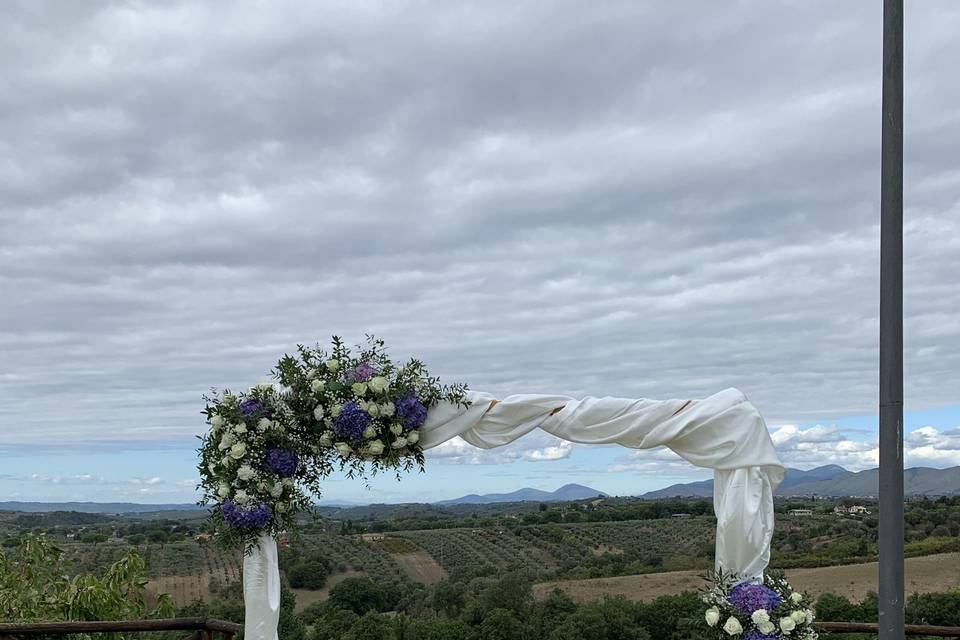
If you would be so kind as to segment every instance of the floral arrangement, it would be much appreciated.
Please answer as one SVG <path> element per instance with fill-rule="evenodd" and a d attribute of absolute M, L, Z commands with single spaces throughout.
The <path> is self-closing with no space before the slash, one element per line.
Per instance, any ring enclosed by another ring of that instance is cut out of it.
<path fill-rule="evenodd" d="M 430 377 L 423 363 L 414 358 L 399 367 L 388 357 L 383 341 L 368 335 L 367 345 L 353 352 L 336 336 L 331 351 L 298 346 L 297 356 L 285 355 L 272 372 L 280 387 L 263 382 L 244 394 L 223 393 L 207 396 L 204 413 L 210 426 L 199 447 L 202 504 L 214 504 L 211 520 L 216 537 L 228 546 L 251 545 L 262 534 L 278 535 L 295 527 L 295 513 L 310 509 L 312 496 L 321 495 L 320 481 L 339 467 L 350 477 L 373 475 L 385 470 L 404 472 L 425 466 L 419 437 L 429 409 L 441 401 L 467 406 L 465 385 L 442 386 L 437 378 Z"/>
<path fill-rule="evenodd" d="M 805 594 L 793 590 L 780 573 L 772 572 L 761 581 L 739 581 L 734 577 L 720 572 L 710 578 L 713 585 L 702 597 L 707 607 L 704 616 L 706 624 L 713 629 L 718 638 L 741 637 L 745 640 L 816 640 L 817 634 L 812 625 L 814 617 Z"/>

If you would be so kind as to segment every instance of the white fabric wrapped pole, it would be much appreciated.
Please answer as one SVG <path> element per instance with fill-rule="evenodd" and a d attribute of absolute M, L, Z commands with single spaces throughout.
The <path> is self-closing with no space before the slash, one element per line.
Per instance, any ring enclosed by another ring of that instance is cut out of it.
<path fill-rule="evenodd" d="M 513 395 L 498 401 L 487 393 L 471 392 L 469 409 L 446 404 L 432 408 L 421 431 L 420 444 L 426 449 L 458 436 L 476 447 L 491 448 L 505 445 L 537 428 L 569 441 L 588 444 L 617 444 L 638 449 L 666 446 L 694 465 L 715 469 L 714 507 L 717 518 L 716 567 L 746 577 L 759 577 L 769 562 L 769 548 L 774 526 L 773 492 L 782 479 L 784 471 L 761 415 L 739 390 L 731 388 L 701 400 L 639 400 L 604 397 L 579 400 L 563 396 L 539 395 Z"/>
<path fill-rule="evenodd" d="M 243 567 L 243 587 L 245 610 L 244 640 L 278 640 L 278 626 L 280 611 L 280 581 L 276 540 L 271 536 L 263 535 L 255 546 L 244 556 Z"/>

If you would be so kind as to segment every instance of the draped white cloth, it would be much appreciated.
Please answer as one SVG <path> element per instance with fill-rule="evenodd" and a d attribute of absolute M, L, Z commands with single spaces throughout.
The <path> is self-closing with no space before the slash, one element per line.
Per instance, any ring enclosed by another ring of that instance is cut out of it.
<path fill-rule="evenodd" d="M 483 392 L 470 392 L 468 408 L 444 403 L 431 409 L 421 431 L 420 443 L 426 450 L 458 436 L 474 446 L 487 449 L 503 446 L 538 428 L 567 441 L 586 444 L 619 444 L 636 450 L 665 446 L 696 466 L 714 469 L 714 508 L 717 518 L 716 567 L 746 577 L 760 577 L 769 562 L 770 544 L 774 526 L 773 493 L 785 473 L 761 415 L 739 390 L 731 388 L 701 400 L 638 400 L 606 397 L 578 400 L 560 395 L 512 395 L 500 401 Z M 246 606 L 246 640 L 275 640 L 279 609 L 279 576 L 274 539 L 265 536 L 244 562 L 244 590 Z"/>

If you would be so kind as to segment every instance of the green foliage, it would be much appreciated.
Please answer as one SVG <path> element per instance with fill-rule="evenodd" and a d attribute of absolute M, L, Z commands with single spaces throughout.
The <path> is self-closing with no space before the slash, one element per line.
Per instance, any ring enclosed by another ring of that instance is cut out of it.
<path fill-rule="evenodd" d="M 14 551 L 0 552 L 0 619 L 15 621 L 51 620 L 56 621 L 99 620 L 161 617 L 172 614 L 172 606 L 168 598 L 162 596 L 156 606 L 146 604 L 144 588 L 147 582 L 144 560 L 134 551 L 130 551 L 104 571 L 103 575 L 83 574 L 69 577 L 62 549 L 45 536 L 25 535 Z"/>
<path fill-rule="evenodd" d="M 514 611 L 504 608 L 495 608 L 487 613 L 480 624 L 476 637 L 480 640 L 525 640 L 527 633 L 526 627 L 517 617 Z"/>
<path fill-rule="evenodd" d="M 343 636 L 343 640 L 397 640 L 394 626 L 391 621 L 373 612 L 368 612 L 358 619 Z"/>
<path fill-rule="evenodd" d="M 311 590 L 316 590 L 320 589 L 325 585 L 329 570 L 328 563 L 323 558 L 315 557 L 309 557 L 288 567 L 286 573 L 290 586 L 294 588 L 299 588 Z"/>
<path fill-rule="evenodd" d="M 960 591 L 951 591 L 953 592 L 940 593 L 915 594 L 909 597 L 906 604 L 906 619 L 908 623 L 947 626 L 960 626 Z"/>
<path fill-rule="evenodd" d="M 334 606 L 352 611 L 360 616 L 369 612 L 384 610 L 387 600 L 387 595 L 382 587 L 368 578 L 348 578 L 335 586 L 330 592 L 329 601 Z"/>
<path fill-rule="evenodd" d="M 878 602 L 876 593 L 870 592 L 861 603 L 854 603 L 844 596 L 830 593 L 824 593 L 816 601 L 814 608 L 818 620 L 825 621 L 864 622 L 876 622 L 878 615 Z"/>
<path fill-rule="evenodd" d="M 638 607 L 621 598 L 582 605 L 565 619 L 553 632 L 550 637 L 551 640 L 650 640 L 651 636 L 638 621 Z"/>

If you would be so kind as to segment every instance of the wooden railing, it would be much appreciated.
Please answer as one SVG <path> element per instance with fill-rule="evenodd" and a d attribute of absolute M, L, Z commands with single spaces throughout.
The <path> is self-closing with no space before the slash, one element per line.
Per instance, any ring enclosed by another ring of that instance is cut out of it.
<path fill-rule="evenodd" d="M 848 634 L 854 633 L 863 634 L 878 634 L 878 623 L 842 622 L 819 622 L 814 624 L 818 631 L 831 633 Z M 905 634 L 909 636 L 934 636 L 950 638 L 960 638 L 960 627 L 952 627 L 928 625 L 919 625 L 907 624 L 905 628 Z"/>
<path fill-rule="evenodd" d="M 242 625 L 217 619 L 193 618 L 164 619 L 121 621 L 84 621 L 62 622 L 8 623 L 0 623 L 0 639 L 36 636 L 59 636 L 76 634 L 109 633 L 123 632 L 134 633 L 165 631 L 192 631 L 186 640 L 213 640 L 215 632 L 220 634 L 223 640 L 233 640 L 234 635 L 243 629 Z"/>

